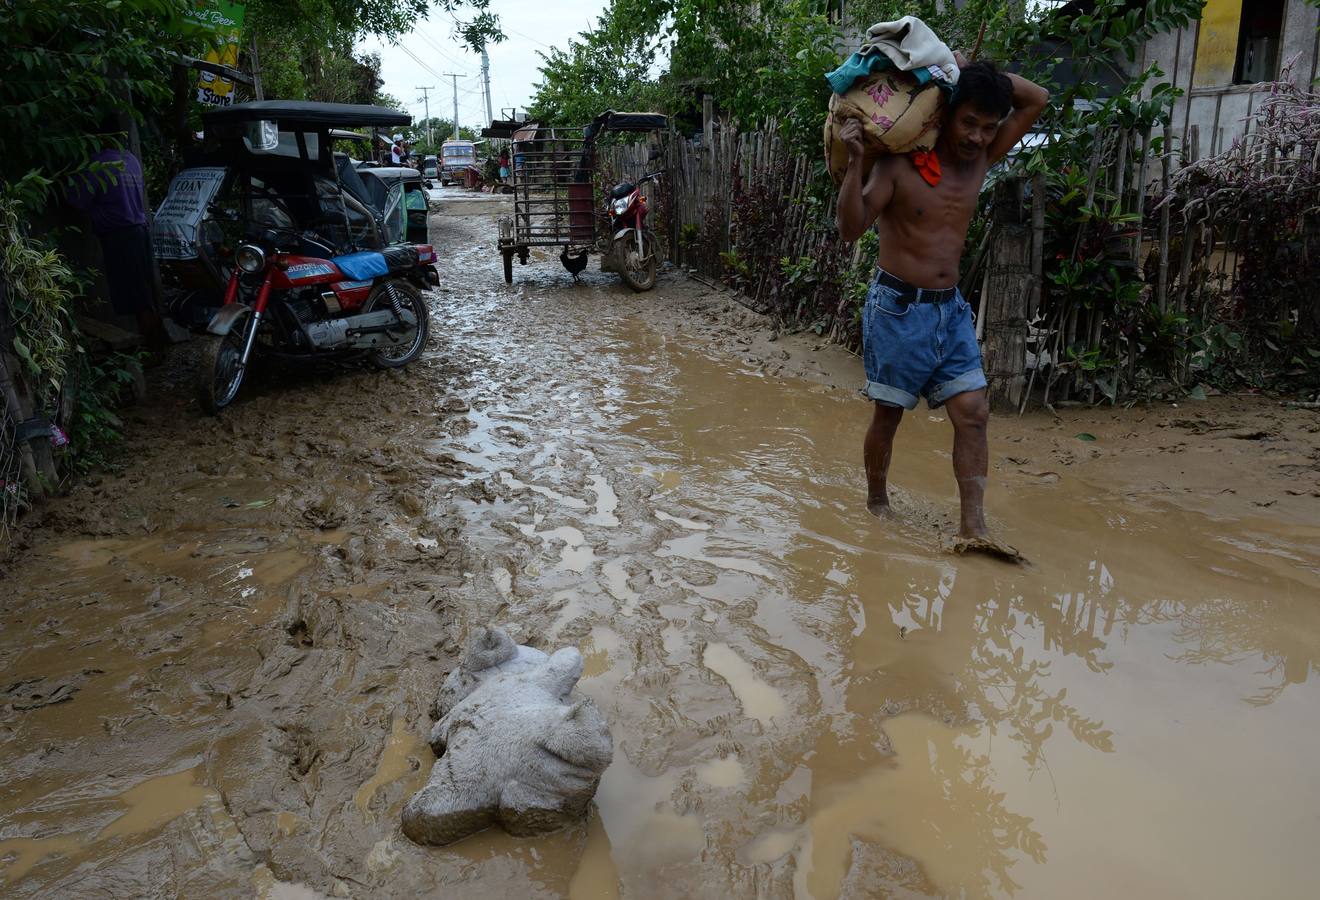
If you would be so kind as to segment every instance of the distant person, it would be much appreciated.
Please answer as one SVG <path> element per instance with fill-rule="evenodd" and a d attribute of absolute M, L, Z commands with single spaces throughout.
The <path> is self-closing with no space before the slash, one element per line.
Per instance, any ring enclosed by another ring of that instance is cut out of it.
<path fill-rule="evenodd" d="M 91 158 L 92 162 L 103 164 L 99 171 L 83 173 L 76 177 L 68 193 L 69 204 L 89 214 L 93 231 L 100 242 L 103 258 L 102 266 L 108 286 L 111 304 L 117 315 L 134 317 L 148 348 L 159 354 L 169 345 L 163 322 L 154 304 L 154 261 L 146 210 L 145 183 L 140 161 L 129 151 L 107 146 Z"/>
<path fill-rule="evenodd" d="M 510 158 L 508 150 L 506 149 L 501 151 L 499 158 L 499 173 L 501 180 L 507 179 L 510 174 Z"/>
<path fill-rule="evenodd" d="M 866 377 L 865 394 L 873 403 L 873 417 L 864 445 L 868 509 L 878 517 L 888 514 L 887 476 L 895 434 L 905 409 L 914 409 L 923 394 L 930 409 L 944 405 L 954 429 L 952 462 L 962 504 L 957 548 L 1019 558 L 1015 550 L 990 540 L 982 508 L 988 470 L 986 383 L 970 307 L 957 289 L 961 254 L 986 173 L 1027 133 L 1050 99 L 1045 89 L 1019 76 L 1001 73 L 988 61 L 969 64 L 958 55 L 961 74 L 932 154 L 886 155 L 867 161 L 860 122 L 851 119 L 840 132 L 850 157 L 838 196 L 837 226 L 842 239 L 852 242 L 878 222 L 879 246 L 876 271 L 863 308 L 863 354 Z"/>
<path fill-rule="evenodd" d="M 406 157 L 406 153 L 404 146 L 403 138 L 401 134 L 394 134 L 391 149 L 391 166 L 402 166 Z"/>

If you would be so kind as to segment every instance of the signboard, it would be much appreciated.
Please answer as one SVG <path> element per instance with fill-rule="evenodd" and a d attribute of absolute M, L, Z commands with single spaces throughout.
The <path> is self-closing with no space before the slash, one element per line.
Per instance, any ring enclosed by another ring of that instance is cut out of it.
<path fill-rule="evenodd" d="M 220 188 L 227 170 L 223 167 L 197 167 L 183 170 L 171 181 L 167 195 L 154 216 L 152 223 L 152 239 L 156 257 L 161 259 L 188 260 L 197 258 L 199 254 L 199 229 L 210 203 Z"/>
<path fill-rule="evenodd" d="M 1241 20 L 1245 5 L 1239 0 L 1208 0 L 1201 15 L 1195 53 L 1195 61 L 1192 80 L 1193 86 L 1213 86 L 1232 84 L 1241 27 Z"/>
<path fill-rule="evenodd" d="M 245 12 L 243 5 L 222 0 L 195 0 L 185 17 L 191 24 L 213 36 L 218 44 L 209 49 L 204 57 L 205 61 L 236 67 L 241 39 Z M 196 99 L 201 103 L 210 106 L 228 106 L 236 102 L 234 82 L 209 72 L 200 72 Z"/>

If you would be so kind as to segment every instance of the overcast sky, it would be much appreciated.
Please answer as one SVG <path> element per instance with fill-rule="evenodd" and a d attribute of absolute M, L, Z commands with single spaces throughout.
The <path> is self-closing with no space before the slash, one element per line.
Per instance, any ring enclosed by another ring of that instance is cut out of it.
<path fill-rule="evenodd" d="M 486 124 L 481 92 L 480 57 L 467 51 L 451 37 L 453 21 L 439 8 L 395 45 L 370 37 L 357 45 L 360 52 L 378 51 L 381 55 L 384 91 L 402 101 L 417 120 L 424 116 L 424 106 L 418 86 L 435 86 L 430 92 L 430 115 L 452 119 L 453 101 L 452 81 L 445 73 L 458 73 L 458 109 L 459 124 L 480 129 Z M 493 0 L 491 10 L 500 16 L 507 41 L 490 47 L 491 107 L 496 118 L 501 118 L 501 108 L 514 107 L 523 112 L 533 96 L 535 83 L 539 81 L 539 51 L 548 52 L 550 47 L 566 47 L 570 39 L 590 27 L 607 3 L 603 0 Z"/>

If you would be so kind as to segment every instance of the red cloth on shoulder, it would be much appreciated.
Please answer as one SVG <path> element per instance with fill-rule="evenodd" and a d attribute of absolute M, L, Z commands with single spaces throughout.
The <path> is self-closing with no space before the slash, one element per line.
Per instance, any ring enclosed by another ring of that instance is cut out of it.
<path fill-rule="evenodd" d="M 936 152 L 932 151 L 916 151 L 910 154 L 910 159 L 920 175 L 927 183 L 933 186 L 938 184 L 942 176 L 940 162 Z"/>

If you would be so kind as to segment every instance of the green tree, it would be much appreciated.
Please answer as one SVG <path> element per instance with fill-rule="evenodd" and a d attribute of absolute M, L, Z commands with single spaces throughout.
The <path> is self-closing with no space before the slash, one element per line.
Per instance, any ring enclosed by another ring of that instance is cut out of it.
<path fill-rule="evenodd" d="M 594 27 L 582 32 L 564 49 L 557 48 L 542 54 L 541 79 L 528 114 L 538 121 L 560 124 L 583 124 L 606 109 L 642 109 L 655 105 L 672 106 L 657 79 L 655 68 L 662 44 L 659 15 L 667 4 L 633 0 L 616 0 L 598 16 Z"/>
<path fill-rule="evenodd" d="M 167 103 L 170 92 L 171 52 L 190 52 L 203 45 L 204 37 L 190 30 L 182 18 L 188 0 L 38 0 L 0 5 L 0 57 L 6 61 L 0 87 L 0 179 L 18 187 L 29 206 L 41 203 L 48 187 L 63 185 L 72 173 L 83 169 L 105 139 L 103 123 L 127 111 L 141 120 L 144 111 Z"/>
<path fill-rule="evenodd" d="M 837 28 L 828 4 L 813 0 L 765 0 L 759 3 L 730 4 L 713 0 L 614 0 L 598 18 L 595 27 L 583 33 L 565 49 L 543 54 L 542 79 L 530 111 L 536 117 L 558 122 L 583 122 L 606 108 L 648 107 L 678 115 L 700 111 L 702 94 L 712 94 L 720 110 L 748 128 L 772 121 L 804 151 L 819 138 L 820 118 L 829 93 L 822 74 L 837 65 Z"/>
<path fill-rule="evenodd" d="M 475 49 L 504 40 L 498 19 L 489 9 L 490 0 L 442 0 L 434 4 L 424 0 L 247 0 L 246 37 L 255 43 L 260 59 L 264 92 L 268 98 L 317 100 L 330 102 L 377 103 L 381 85 L 379 56 L 354 54 L 353 46 L 361 36 L 374 35 L 389 38 L 405 33 L 435 8 L 455 16 L 455 35 Z M 465 20 L 456 16 L 465 9 L 473 14 Z"/>

